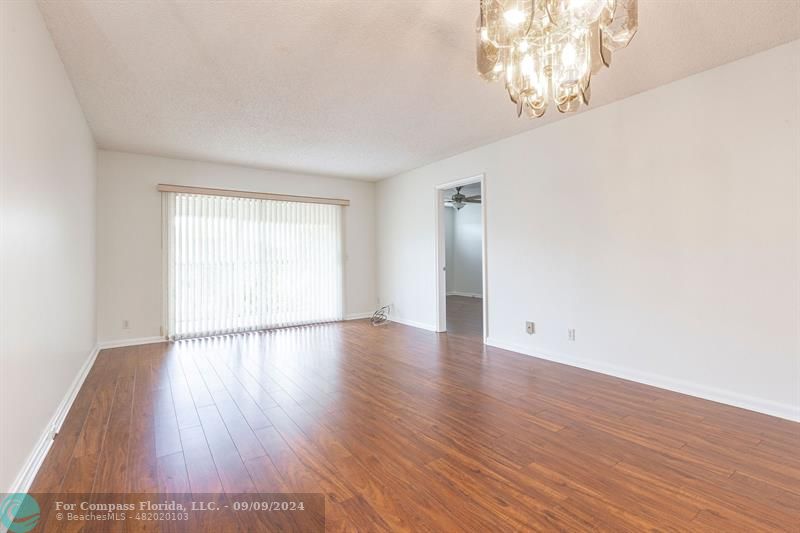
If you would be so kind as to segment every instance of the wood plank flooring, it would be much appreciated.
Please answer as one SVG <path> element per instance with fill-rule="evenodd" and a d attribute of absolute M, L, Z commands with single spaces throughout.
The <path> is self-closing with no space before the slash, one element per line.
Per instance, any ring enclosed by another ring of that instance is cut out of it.
<path fill-rule="evenodd" d="M 483 327 L 482 314 L 482 299 L 469 297 L 451 295 L 446 297 L 446 329 L 448 335 L 453 336 L 453 335 L 481 342 L 483 338 L 482 331 Z"/>
<path fill-rule="evenodd" d="M 585 531 L 797 531 L 800 518 L 800 425 L 795 423 L 489 347 L 469 337 L 437 334 L 396 324 L 372 328 L 366 320 L 343 323 L 106 350 L 99 355 L 35 481 L 31 492 L 176 491 L 213 492 L 317 492 L 325 494 L 327 531 Z M 239 527 L 220 514 L 216 531 L 232 531 Z"/>

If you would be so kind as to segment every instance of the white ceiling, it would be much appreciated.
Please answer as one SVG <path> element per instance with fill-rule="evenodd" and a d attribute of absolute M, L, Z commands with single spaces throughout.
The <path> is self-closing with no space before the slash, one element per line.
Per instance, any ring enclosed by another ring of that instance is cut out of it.
<path fill-rule="evenodd" d="M 99 146 L 103 148 L 345 177 L 380 179 L 561 118 L 551 111 L 544 120 L 518 119 L 501 85 L 481 82 L 474 69 L 474 26 L 479 0 L 285 1 L 85 1 L 43 0 L 39 4 Z M 800 0 L 640 0 L 640 30 L 629 47 L 616 53 L 612 67 L 593 78 L 593 108 L 731 61 L 800 37 Z"/>

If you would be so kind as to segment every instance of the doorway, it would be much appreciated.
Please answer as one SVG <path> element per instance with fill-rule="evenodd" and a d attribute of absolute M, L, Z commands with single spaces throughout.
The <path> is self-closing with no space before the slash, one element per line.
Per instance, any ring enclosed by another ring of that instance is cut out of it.
<path fill-rule="evenodd" d="M 451 335 L 478 340 L 483 343 L 488 335 L 487 328 L 485 218 L 486 201 L 483 175 L 444 184 L 436 187 L 437 237 L 437 330 Z"/>

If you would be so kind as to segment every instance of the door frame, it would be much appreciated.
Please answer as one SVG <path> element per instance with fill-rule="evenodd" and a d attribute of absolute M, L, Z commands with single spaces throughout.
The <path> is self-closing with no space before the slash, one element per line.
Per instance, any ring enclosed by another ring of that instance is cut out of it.
<path fill-rule="evenodd" d="M 481 220 L 482 290 L 482 313 L 483 329 L 482 334 L 484 345 L 489 335 L 488 328 L 487 239 L 487 224 L 486 220 L 487 206 L 486 181 L 485 174 L 483 173 L 465 178 L 436 185 L 434 189 L 435 235 L 435 262 L 434 267 L 436 314 L 436 332 L 446 332 L 446 246 L 444 204 L 444 191 L 458 186 L 479 183 L 481 188 Z"/>

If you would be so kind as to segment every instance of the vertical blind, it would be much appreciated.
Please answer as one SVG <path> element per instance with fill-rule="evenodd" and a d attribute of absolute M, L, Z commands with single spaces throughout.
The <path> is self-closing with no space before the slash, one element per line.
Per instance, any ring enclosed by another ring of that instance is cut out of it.
<path fill-rule="evenodd" d="M 166 229 L 167 297 L 168 336 L 172 339 L 213 335 L 340 320 L 343 312 L 342 206 L 334 205 L 177 193 L 163 193 Z"/>

